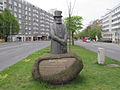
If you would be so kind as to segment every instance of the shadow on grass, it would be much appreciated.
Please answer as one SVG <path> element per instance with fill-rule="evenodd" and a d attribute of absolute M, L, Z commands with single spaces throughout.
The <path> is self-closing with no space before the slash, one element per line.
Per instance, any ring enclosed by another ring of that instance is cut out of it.
<path fill-rule="evenodd" d="M 81 75 L 77 76 L 70 84 L 75 85 L 73 84 L 78 85 L 76 84 L 84 83 L 85 79 L 85 77 Z"/>
<path fill-rule="evenodd" d="M 35 86 L 39 87 L 38 88 L 42 86 L 42 88 L 46 89 L 44 90 L 51 89 L 55 89 L 68 88 L 73 88 L 80 85 L 81 84 L 85 83 L 85 77 L 80 75 L 77 77 L 72 81 L 67 84 L 63 85 L 52 85 L 45 82 L 38 82 L 34 80 L 35 83 L 40 84 Z"/>

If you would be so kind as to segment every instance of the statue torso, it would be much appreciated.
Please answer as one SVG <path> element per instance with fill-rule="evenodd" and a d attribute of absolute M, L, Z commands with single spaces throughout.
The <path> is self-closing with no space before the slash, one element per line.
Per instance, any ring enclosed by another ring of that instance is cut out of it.
<path fill-rule="evenodd" d="M 53 24 L 55 25 L 54 30 L 55 35 L 62 39 L 64 38 L 65 32 L 65 26 L 62 24 Z"/>

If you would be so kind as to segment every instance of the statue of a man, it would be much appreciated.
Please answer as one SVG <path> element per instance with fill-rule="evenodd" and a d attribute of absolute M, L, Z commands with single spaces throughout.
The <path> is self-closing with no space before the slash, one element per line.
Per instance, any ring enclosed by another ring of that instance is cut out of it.
<path fill-rule="evenodd" d="M 54 14 L 54 22 L 52 26 L 51 27 L 50 33 L 51 41 L 51 53 L 56 54 L 62 54 L 67 53 L 67 30 L 65 25 L 63 23 L 62 25 L 62 21 L 61 17 L 62 19 L 61 13 L 62 15 L 62 11 L 55 11 Z"/>

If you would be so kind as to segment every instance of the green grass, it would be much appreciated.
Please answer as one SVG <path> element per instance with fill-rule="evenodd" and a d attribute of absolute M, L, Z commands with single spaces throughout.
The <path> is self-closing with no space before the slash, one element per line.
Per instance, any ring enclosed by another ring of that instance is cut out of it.
<path fill-rule="evenodd" d="M 36 82 L 38 81 L 33 80 L 31 73 L 32 69 L 32 66 L 36 58 L 37 58 L 45 53 L 47 53 L 49 52 L 49 48 L 44 48 L 46 49 L 41 50 L 30 55 L 25 59 L 10 67 L 0 72 L 0 90 L 120 90 L 120 67 L 111 67 L 103 65 L 98 65 L 97 62 L 97 54 L 88 50 L 87 50 L 82 47 L 76 46 L 72 46 L 71 48 L 72 52 L 74 52 L 78 55 L 83 59 L 84 67 L 84 68 L 78 77 L 73 81 L 69 84 L 62 86 L 53 86 L 46 83 L 40 82 Z M 111 63 L 115 63 L 120 65 L 120 62 L 119 62 L 115 60 L 109 59 L 111 58 L 106 57 L 106 62 L 104 63 L 108 64 Z"/>

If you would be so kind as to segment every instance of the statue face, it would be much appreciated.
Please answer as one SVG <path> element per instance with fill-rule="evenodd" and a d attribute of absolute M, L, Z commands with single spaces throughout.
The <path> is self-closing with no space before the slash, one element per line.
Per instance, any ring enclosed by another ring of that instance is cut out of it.
<path fill-rule="evenodd" d="M 54 17 L 54 19 L 57 24 L 61 24 L 62 22 L 62 21 L 61 17 Z"/>

